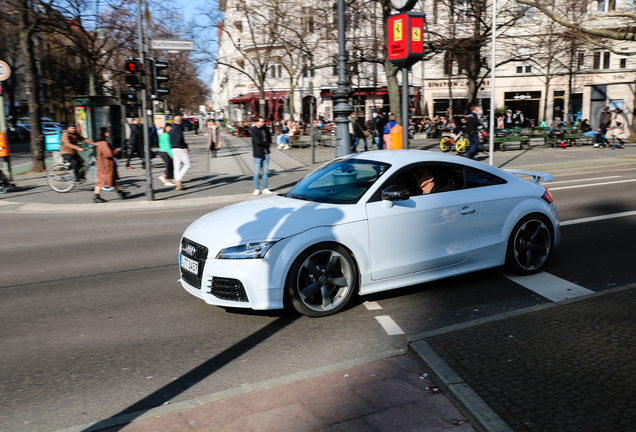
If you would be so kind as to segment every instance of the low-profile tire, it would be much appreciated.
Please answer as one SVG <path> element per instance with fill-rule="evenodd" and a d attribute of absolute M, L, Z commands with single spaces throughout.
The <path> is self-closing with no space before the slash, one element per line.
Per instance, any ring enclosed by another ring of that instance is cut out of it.
<path fill-rule="evenodd" d="M 536 273 L 540 271 L 548 260 L 551 254 L 554 240 L 550 222 L 544 216 L 538 215 L 528 215 L 520 220 L 515 226 L 511 233 L 508 243 L 506 255 L 506 267 L 512 272 L 522 275 L 528 275 Z"/>
<path fill-rule="evenodd" d="M 440 142 L 440 147 L 443 152 L 447 152 L 450 150 L 452 143 L 448 138 L 443 138 Z"/>
<path fill-rule="evenodd" d="M 287 302 L 293 306 L 296 311 L 309 317 L 321 317 L 334 314 L 343 309 L 351 298 L 358 285 L 358 277 L 356 265 L 350 253 L 340 245 L 332 243 L 323 243 L 312 246 L 301 253 L 291 267 L 287 277 L 285 292 Z"/>

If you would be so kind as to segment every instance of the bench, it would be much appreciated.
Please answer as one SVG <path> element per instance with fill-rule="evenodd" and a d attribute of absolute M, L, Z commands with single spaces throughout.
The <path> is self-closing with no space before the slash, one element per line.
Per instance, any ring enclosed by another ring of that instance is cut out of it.
<path fill-rule="evenodd" d="M 507 136 L 495 137 L 494 143 L 496 148 L 502 150 L 500 151 L 505 151 L 506 145 L 510 144 L 514 144 L 519 143 L 519 149 L 522 150 L 524 145 L 528 148 L 530 148 L 530 137 L 528 136 L 518 135 L 520 136 Z"/>

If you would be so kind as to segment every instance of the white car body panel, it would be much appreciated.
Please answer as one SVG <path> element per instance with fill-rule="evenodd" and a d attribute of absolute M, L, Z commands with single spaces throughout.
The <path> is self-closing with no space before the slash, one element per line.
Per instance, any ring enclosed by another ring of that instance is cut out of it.
<path fill-rule="evenodd" d="M 497 266 L 504 264 L 508 240 L 515 225 L 527 214 L 541 213 L 551 222 L 554 229 L 554 247 L 560 242 L 559 223 L 554 203 L 549 204 L 541 198 L 545 187 L 482 163 L 443 154 L 421 151 L 397 150 L 359 153 L 348 157 L 391 163 L 391 167 L 360 199 L 357 204 L 325 204 L 278 196 L 263 197 L 223 208 L 199 218 L 186 229 L 183 237 L 208 248 L 208 256 L 203 264 L 201 289 L 191 286 L 182 278 L 179 282 L 189 293 L 211 304 L 223 307 L 242 307 L 260 310 L 283 308 L 285 281 L 297 256 L 311 246 L 321 243 L 338 243 L 351 252 L 360 276 L 359 294 L 374 293 Z M 471 167 L 494 174 L 509 183 L 411 197 L 404 201 L 385 202 L 371 200 L 384 186 L 387 179 L 404 167 L 419 162 L 448 163 Z M 262 259 L 215 259 L 222 249 L 243 244 L 276 241 Z M 240 280 L 249 301 L 224 300 L 209 293 L 210 280 L 214 277 Z M 548 173 L 525 171 L 520 174 L 542 178 L 551 177 Z"/>

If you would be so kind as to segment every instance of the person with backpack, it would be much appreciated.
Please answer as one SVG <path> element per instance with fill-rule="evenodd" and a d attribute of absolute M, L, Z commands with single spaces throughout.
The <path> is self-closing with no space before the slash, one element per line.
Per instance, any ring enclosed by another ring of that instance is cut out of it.
<path fill-rule="evenodd" d="M 383 135 L 384 140 L 386 149 L 402 149 L 403 137 L 403 128 L 395 121 L 397 117 L 393 114 L 389 114 L 388 121 L 384 128 Z"/>

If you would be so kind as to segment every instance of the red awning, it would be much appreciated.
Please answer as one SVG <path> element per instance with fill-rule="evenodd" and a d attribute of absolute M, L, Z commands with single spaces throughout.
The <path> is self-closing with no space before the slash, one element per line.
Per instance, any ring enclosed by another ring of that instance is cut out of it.
<path fill-rule="evenodd" d="M 260 96 L 258 91 L 254 92 L 250 92 L 245 94 L 240 97 L 236 97 L 230 100 L 231 103 L 239 104 L 240 103 L 258 102 L 260 100 Z M 286 98 L 289 92 L 287 91 L 265 91 L 265 100 L 273 100 L 282 99 Z"/>

